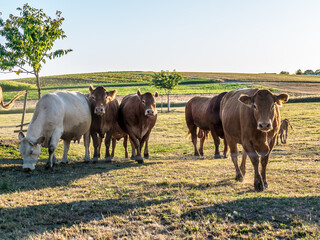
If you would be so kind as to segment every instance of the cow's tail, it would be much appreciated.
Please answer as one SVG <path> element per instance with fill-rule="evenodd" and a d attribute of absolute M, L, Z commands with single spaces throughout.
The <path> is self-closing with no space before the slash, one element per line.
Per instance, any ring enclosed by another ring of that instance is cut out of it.
<path fill-rule="evenodd" d="M 294 129 L 289 120 L 287 120 L 289 125 L 290 126 L 293 131 Z"/>
<path fill-rule="evenodd" d="M 22 96 L 26 93 L 26 90 L 20 92 L 13 98 L 7 103 L 5 104 L 3 100 L 3 96 L 2 89 L 0 86 L 0 106 L 5 109 L 7 110 L 12 108 L 13 104 L 14 104 L 15 100 Z"/>
<path fill-rule="evenodd" d="M 189 130 L 186 136 L 186 138 L 190 138 L 189 137 L 191 133 L 190 130 Z"/>

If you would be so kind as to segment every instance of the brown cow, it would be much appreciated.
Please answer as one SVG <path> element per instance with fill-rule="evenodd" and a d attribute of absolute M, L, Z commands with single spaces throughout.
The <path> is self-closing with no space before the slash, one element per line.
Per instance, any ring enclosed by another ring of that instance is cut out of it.
<path fill-rule="evenodd" d="M 136 154 L 135 159 L 138 163 L 143 163 L 143 159 L 141 156 L 141 149 L 146 142 L 146 145 L 144 151 L 144 157 L 147 158 L 149 157 L 148 145 L 148 141 L 150 133 L 156 122 L 157 116 L 156 102 L 155 98 L 159 97 L 156 91 L 154 95 L 149 92 L 142 94 L 139 89 L 136 94 L 128 95 L 124 97 L 120 105 L 119 112 L 119 118 L 118 122 L 123 131 L 128 134 L 134 146 L 133 153 L 134 155 L 134 149 L 136 150 Z"/>
<path fill-rule="evenodd" d="M 279 134 L 277 136 L 277 141 L 276 145 L 280 144 L 279 143 L 279 136 L 282 144 L 286 144 L 286 142 L 288 134 L 288 127 L 290 126 L 293 131 L 293 128 L 289 120 L 287 119 L 285 119 L 281 121 L 281 125 L 280 127 Z"/>
<path fill-rule="evenodd" d="M 106 148 L 105 159 L 106 162 L 111 162 L 112 158 L 109 151 L 112 134 L 117 121 L 119 104 L 115 97 L 117 90 L 111 91 L 107 91 L 104 87 L 100 86 L 95 89 L 90 84 L 89 91 L 90 89 L 89 99 L 92 117 L 92 121 L 90 129 L 90 134 L 92 138 L 93 142 L 94 150 L 93 162 L 96 163 L 100 157 L 101 144 L 105 135 L 105 144 Z"/>
<path fill-rule="evenodd" d="M 256 191 L 262 191 L 268 187 L 266 176 L 266 169 L 269 157 L 275 143 L 276 137 L 280 128 L 280 114 L 279 107 L 283 102 L 287 102 L 289 97 L 286 93 L 275 95 L 268 90 L 250 89 L 243 89 L 229 92 L 222 98 L 221 105 L 220 114 L 223 126 L 225 137 L 230 148 L 232 160 L 236 170 L 236 181 L 242 181 L 246 171 L 245 167 L 246 157 L 248 154 L 254 167 L 255 176 L 254 181 L 254 186 Z M 240 169 L 238 165 L 238 153 L 237 144 L 243 145 L 244 153 Z M 261 161 L 262 169 L 260 175 L 259 168 L 259 155 L 261 155 Z"/>
<path fill-rule="evenodd" d="M 220 141 L 219 137 L 224 138 L 224 132 L 223 131 L 221 120 L 219 115 L 220 109 L 220 104 L 221 100 L 226 93 L 225 92 L 211 98 L 203 97 L 195 97 L 189 100 L 186 105 L 185 110 L 185 115 L 187 126 L 191 135 L 192 140 L 194 147 L 194 155 L 199 157 L 199 153 L 203 157 L 203 145 L 209 130 L 214 140 L 215 148 L 215 158 L 221 158 L 219 148 Z M 197 129 L 199 126 L 199 132 L 198 136 L 200 139 L 200 147 L 198 152 L 197 145 Z M 226 159 L 227 151 L 227 145 L 225 139 L 224 140 L 224 156 Z"/>

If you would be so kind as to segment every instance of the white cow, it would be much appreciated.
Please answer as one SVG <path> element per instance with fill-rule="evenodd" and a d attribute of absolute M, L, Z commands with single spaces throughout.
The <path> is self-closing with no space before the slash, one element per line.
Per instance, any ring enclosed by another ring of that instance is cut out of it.
<path fill-rule="evenodd" d="M 85 161 L 90 160 L 89 152 L 90 136 L 89 131 L 91 123 L 91 114 L 88 100 L 85 95 L 84 95 L 79 92 L 55 91 L 55 92 L 43 95 L 37 104 L 25 138 L 24 133 L 19 133 L 20 145 L 20 152 L 23 158 L 23 169 L 26 171 L 34 170 L 39 156 L 41 152 L 40 144 L 49 149 L 49 158 L 46 166 L 52 168 L 56 162 L 55 154 L 54 153 L 57 145 L 60 139 L 64 139 L 64 153 L 61 162 L 67 163 L 67 156 L 71 140 L 80 140 L 81 136 L 84 135 L 85 155 Z"/>

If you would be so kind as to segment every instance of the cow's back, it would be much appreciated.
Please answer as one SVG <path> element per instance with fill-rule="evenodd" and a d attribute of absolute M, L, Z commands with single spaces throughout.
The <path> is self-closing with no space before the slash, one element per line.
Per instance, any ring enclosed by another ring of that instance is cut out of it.
<path fill-rule="evenodd" d="M 55 92 L 46 94 L 41 97 L 36 106 L 32 120 L 28 129 L 28 133 L 32 135 L 36 132 L 42 131 L 43 135 L 47 136 L 45 140 L 49 140 L 53 132 L 58 129 L 61 130 L 62 139 L 78 139 L 89 129 L 91 122 L 91 116 L 87 98 L 82 94 L 78 92 L 56 91 Z"/>

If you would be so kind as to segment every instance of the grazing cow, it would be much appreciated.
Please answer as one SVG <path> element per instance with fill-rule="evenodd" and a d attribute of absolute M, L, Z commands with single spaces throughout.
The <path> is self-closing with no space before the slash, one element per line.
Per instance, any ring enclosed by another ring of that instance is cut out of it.
<path fill-rule="evenodd" d="M 25 90 L 20 92 L 12 99 L 6 104 L 5 104 L 3 100 L 3 96 L 2 87 L 0 87 L 0 106 L 6 110 L 11 109 L 16 99 L 17 99 L 26 93 L 26 91 Z"/>
<path fill-rule="evenodd" d="M 106 162 L 111 162 L 112 158 L 109 151 L 112 134 L 114 129 L 117 122 L 119 104 L 115 97 L 117 90 L 107 91 L 104 87 L 100 86 L 95 89 L 90 84 L 89 91 L 90 89 L 89 99 L 92 117 L 92 121 L 90 129 L 90 134 L 92 138 L 94 148 L 93 163 L 96 163 L 100 157 L 101 144 L 105 135 L 105 144 L 106 148 L 105 159 Z"/>
<path fill-rule="evenodd" d="M 56 164 L 55 151 L 56 147 L 60 139 L 64 139 L 64 153 L 61 162 L 67 163 L 67 156 L 71 140 L 79 141 L 82 135 L 84 135 L 85 155 L 85 161 L 90 160 L 89 151 L 90 137 L 89 132 L 91 121 L 91 117 L 88 99 L 82 94 L 78 92 L 56 91 L 55 92 L 43 95 L 37 103 L 32 119 L 28 128 L 26 138 L 22 132 L 19 133 L 20 145 L 20 152 L 23 157 L 23 169 L 26 171 L 34 170 L 36 164 L 41 151 L 40 144 L 49 149 L 49 158 L 47 164 L 47 168 L 51 168 Z"/>
<path fill-rule="evenodd" d="M 150 133 L 156 122 L 157 116 L 156 102 L 155 98 L 159 97 L 156 91 L 154 95 L 149 92 L 142 94 L 139 89 L 136 94 L 128 95 L 124 97 L 120 105 L 119 112 L 119 124 L 123 131 L 128 134 L 132 143 L 134 155 L 136 150 L 135 160 L 139 163 L 143 163 L 143 159 L 141 156 L 141 150 L 145 142 L 144 157 L 147 158 L 149 157 L 148 145 L 148 141 Z"/>
<path fill-rule="evenodd" d="M 223 128 L 219 114 L 220 114 L 220 103 L 222 99 L 226 92 L 225 92 L 211 98 L 203 97 L 195 97 L 189 100 L 186 105 L 185 110 L 185 116 L 188 129 L 191 134 L 192 142 L 194 146 L 194 155 L 199 157 L 199 153 L 203 157 L 203 145 L 205 140 L 208 135 L 209 130 L 214 140 L 215 148 L 215 158 L 221 158 L 219 148 L 220 141 L 219 137 L 224 138 Z M 200 139 L 200 147 L 198 152 L 197 145 L 197 128 L 200 128 L 198 136 Z M 227 151 L 227 145 L 225 139 L 224 140 L 224 156 L 226 159 Z"/>
<path fill-rule="evenodd" d="M 221 102 L 220 114 L 226 139 L 231 152 L 231 157 L 236 170 L 236 181 L 242 181 L 246 171 L 245 162 L 248 154 L 254 167 L 255 176 L 254 181 L 254 186 L 256 191 L 262 191 L 268 187 L 266 176 L 266 169 L 269 157 L 275 143 L 276 137 L 280 128 L 280 114 L 279 107 L 283 102 L 287 102 L 289 97 L 286 93 L 275 95 L 268 90 L 250 89 L 243 89 L 229 92 L 224 96 Z M 237 144 L 242 144 L 244 151 L 241 167 L 238 166 L 238 153 Z M 259 168 L 259 155 L 261 155 L 261 161 L 262 169 L 260 175 Z"/>
<path fill-rule="evenodd" d="M 280 127 L 279 134 L 277 136 L 277 141 L 276 145 L 280 144 L 279 143 L 279 136 L 282 144 L 286 144 L 286 142 L 288 134 L 288 127 L 290 126 L 293 131 L 293 128 L 289 120 L 287 119 L 285 119 L 281 121 L 281 125 Z"/>

